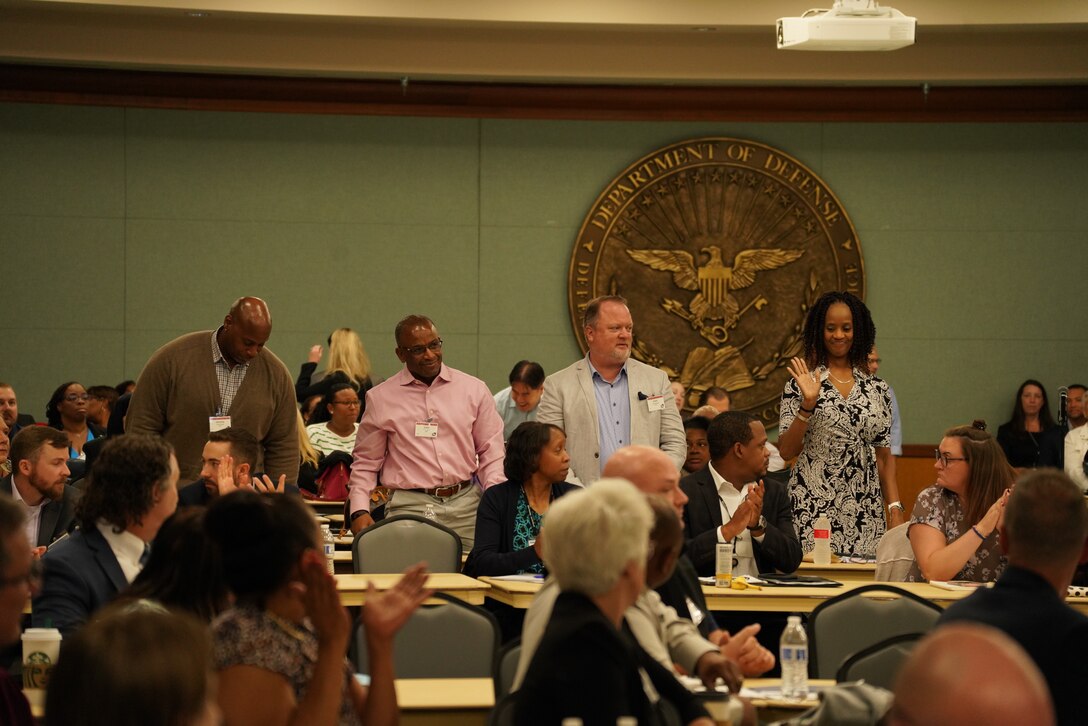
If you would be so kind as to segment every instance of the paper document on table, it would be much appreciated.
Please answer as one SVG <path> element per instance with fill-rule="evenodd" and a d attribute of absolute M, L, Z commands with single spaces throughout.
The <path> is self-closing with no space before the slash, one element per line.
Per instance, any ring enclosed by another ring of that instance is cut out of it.
<path fill-rule="evenodd" d="M 521 574 L 511 574 L 513 575 L 495 576 L 489 578 L 493 580 L 506 581 L 521 582 L 540 583 L 544 581 L 543 575 Z"/>
<path fill-rule="evenodd" d="M 992 587 L 994 583 L 986 583 L 962 580 L 944 581 L 934 580 L 930 580 L 929 584 L 938 588 L 953 591 L 970 591 L 975 589 Z"/>

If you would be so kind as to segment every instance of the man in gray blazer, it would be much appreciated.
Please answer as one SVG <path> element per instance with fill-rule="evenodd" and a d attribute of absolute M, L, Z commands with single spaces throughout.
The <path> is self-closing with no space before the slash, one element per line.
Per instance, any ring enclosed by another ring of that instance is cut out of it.
<path fill-rule="evenodd" d="M 39 548 L 39 554 L 50 544 L 73 528 L 75 505 L 81 495 L 80 491 L 66 483 L 69 473 L 67 466 L 69 441 L 65 433 L 46 426 L 30 426 L 19 431 L 11 445 L 12 474 L 0 480 L 0 496 L 7 496 L 23 502 L 28 514 L 26 528 L 31 546 Z"/>
<path fill-rule="evenodd" d="M 547 378 L 536 420 L 560 426 L 566 433 L 572 481 L 587 485 L 600 478 L 603 467 L 613 452 L 628 445 L 646 445 L 660 448 L 675 462 L 678 470 L 686 459 L 686 440 L 679 412 L 675 406 L 667 375 L 660 370 L 630 358 L 633 339 L 633 319 L 624 298 L 617 296 L 601 296 L 589 302 L 584 313 L 584 332 L 589 351 L 586 357 Z"/>

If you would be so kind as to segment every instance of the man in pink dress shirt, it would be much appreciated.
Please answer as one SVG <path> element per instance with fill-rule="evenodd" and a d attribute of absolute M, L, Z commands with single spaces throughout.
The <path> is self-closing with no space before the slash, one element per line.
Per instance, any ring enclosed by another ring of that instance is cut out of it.
<path fill-rule="evenodd" d="M 475 516 L 482 489 L 503 481 L 503 425 L 486 384 L 476 378 L 442 364 L 442 341 L 431 319 L 411 314 L 396 326 L 397 355 L 406 367 L 367 393 L 366 409 L 357 432 L 349 490 L 349 507 L 352 531 L 356 533 L 374 523 L 370 513 L 371 494 L 379 482 L 394 491 L 386 507 L 387 516 L 408 513 L 423 515 L 430 504 L 438 521 L 460 535 L 466 554 L 474 543 Z"/>

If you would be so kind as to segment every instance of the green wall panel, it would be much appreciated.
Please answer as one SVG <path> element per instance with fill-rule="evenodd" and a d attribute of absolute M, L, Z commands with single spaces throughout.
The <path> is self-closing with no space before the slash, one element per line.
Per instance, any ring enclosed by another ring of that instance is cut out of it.
<path fill-rule="evenodd" d="M 1088 231 L 1088 124 L 758 124 L 526 121 L 250 114 L 0 104 L 0 251 L 7 305 L 0 308 L 0 379 L 15 383 L 24 409 L 40 418 L 47 396 L 61 380 L 111 384 L 138 374 L 150 352 L 182 332 L 215 327 L 238 294 L 266 296 L 275 320 L 270 346 L 295 373 L 310 347 L 344 324 L 360 331 L 380 378 L 398 370 L 391 330 L 401 316 L 416 311 L 436 318 L 449 364 L 480 376 L 497 391 L 513 363 L 524 356 L 556 371 L 579 355 L 566 314 L 566 280 L 571 245 L 586 212 L 606 183 L 641 155 L 684 138 L 728 135 L 774 145 L 819 173 L 844 204 L 859 233 L 866 261 L 868 296 L 878 326 L 884 374 L 899 394 L 907 442 L 933 443 L 945 427 L 982 415 L 996 427 L 1008 414 L 1014 389 L 1025 376 L 1041 377 L 1053 395 L 1060 384 L 1088 377 L 1088 348 L 1074 301 L 1083 295 Z"/>

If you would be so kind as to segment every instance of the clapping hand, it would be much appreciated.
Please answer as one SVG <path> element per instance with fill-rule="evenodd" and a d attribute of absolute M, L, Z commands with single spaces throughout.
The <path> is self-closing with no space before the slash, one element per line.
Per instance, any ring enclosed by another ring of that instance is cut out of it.
<path fill-rule="evenodd" d="M 216 482 L 220 496 L 226 495 L 239 489 L 233 477 L 234 460 L 232 456 L 228 454 L 220 459 L 216 467 Z"/>
<path fill-rule="evenodd" d="M 261 493 L 283 493 L 285 489 L 286 475 L 279 476 L 278 484 L 274 484 L 267 474 L 263 474 L 259 479 L 256 478 L 252 479 L 253 486 L 255 490 Z"/>
<path fill-rule="evenodd" d="M 302 563 L 301 579 L 304 586 L 303 599 L 305 610 L 316 632 L 320 644 L 342 651 L 346 649 L 350 634 L 351 622 L 346 609 L 342 606 L 334 578 L 327 570 L 327 563 L 322 552 L 307 552 Z"/>
<path fill-rule="evenodd" d="M 737 663 L 745 676 L 756 677 L 761 675 L 772 669 L 775 663 L 774 655 L 759 643 L 755 636 L 759 631 L 761 626 L 757 623 L 747 626 L 731 636 L 724 634 L 720 644 L 721 651 L 724 656 Z"/>
<path fill-rule="evenodd" d="M 373 583 L 368 583 L 366 599 L 362 612 L 362 621 L 369 639 L 390 641 L 411 615 L 426 599 L 432 595 L 432 591 L 424 588 L 428 575 L 425 563 L 420 563 L 408 568 L 395 586 L 385 592 L 379 593 Z"/>
<path fill-rule="evenodd" d="M 751 511 L 748 522 L 747 527 L 754 528 L 757 526 L 762 513 L 762 509 L 765 491 L 765 487 L 761 479 L 754 485 L 748 489 L 746 500 L 751 504 Z"/>

